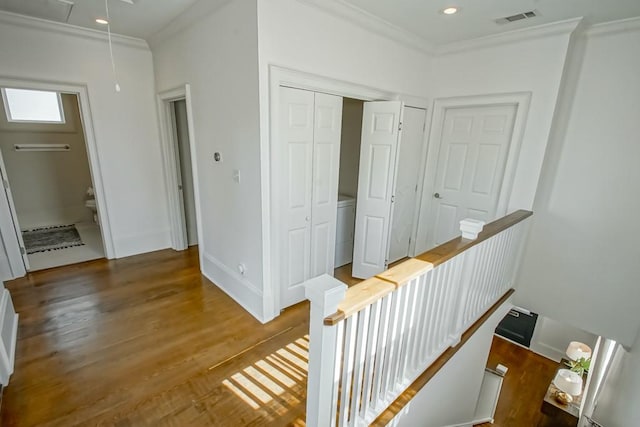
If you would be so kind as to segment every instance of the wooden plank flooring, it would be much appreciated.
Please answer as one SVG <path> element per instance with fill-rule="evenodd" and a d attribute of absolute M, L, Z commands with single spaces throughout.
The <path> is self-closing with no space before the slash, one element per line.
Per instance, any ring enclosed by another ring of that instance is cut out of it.
<path fill-rule="evenodd" d="M 171 425 L 259 426 L 304 425 L 308 336 L 308 303 L 302 303 L 288 309 L 279 317 L 266 325 L 261 324 L 199 273 L 197 247 L 184 252 L 163 251 L 112 261 L 100 260 L 33 273 L 24 278 L 6 283 L 20 316 L 15 371 L 4 393 L 0 418 L 2 426 L 38 426 L 111 425 L 116 426 Z M 540 402 L 555 370 L 555 363 L 502 340 L 494 339 L 488 366 L 503 363 L 510 367 L 498 407 L 495 426 L 536 426 Z M 350 278 L 350 265 L 337 269 L 335 277 L 351 285 L 360 281 Z"/>
<path fill-rule="evenodd" d="M 498 364 L 503 364 L 509 368 L 504 380 L 502 389 L 496 411 L 494 424 L 483 424 L 476 427 L 517 427 L 536 426 L 541 418 L 540 408 L 547 389 L 556 371 L 557 363 L 553 361 L 498 337 L 494 336 L 487 366 L 494 369 Z"/>
<path fill-rule="evenodd" d="M 113 261 L 101 260 L 34 273 L 6 284 L 20 315 L 15 372 L 3 396 L 1 418 L 3 426 L 72 425 L 108 425 L 127 426 L 150 425 L 299 425 L 304 417 L 308 322 L 308 304 L 301 303 L 285 311 L 283 315 L 266 325 L 261 324 L 199 273 L 196 248 L 180 253 L 169 250 Z"/>

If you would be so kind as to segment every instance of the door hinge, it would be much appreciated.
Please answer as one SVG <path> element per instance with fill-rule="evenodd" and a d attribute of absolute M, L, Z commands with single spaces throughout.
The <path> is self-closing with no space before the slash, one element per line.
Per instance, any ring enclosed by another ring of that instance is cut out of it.
<path fill-rule="evenodd" d="M 398 131 L 401 131 L 402 130 L 403 122 L 399 122 L 398 129 Z"/>
<path fill-rule="evenodd" d="M 416 184 L 415 187 L 414 192 L 417 192 L 418 188 L 418 184 Z"/>
<path fill-rule="evenodd" d="M 392 195 L 391 198 L 391 203 L 394 203 L 395 201 L 395 195 Z"/>
<path fill-rule="evenodd" d="M 20 252 L 22 255 L 26 255 L 26 249 L 24 247 L 20 247 Z"/>
<path fill-rule="evenodd" d="M 5 189 L 9 189 L 9 182 L 7 180 L 3 179 L 3 181 L 2 179 L 3 185 Z"/>

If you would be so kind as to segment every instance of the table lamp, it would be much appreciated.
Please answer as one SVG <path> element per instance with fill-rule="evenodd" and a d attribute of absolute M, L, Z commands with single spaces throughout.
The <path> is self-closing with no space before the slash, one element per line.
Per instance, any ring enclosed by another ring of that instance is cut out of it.
<path fill-rule="evenodd" d="M 582 392 L 583 381 L 581 376 L 575 372 L 568 369 L 559 369 L 553 381 L 554 385 L 560 390 L 572 396 L 579 396 Z"/>
<path fill-rule="evenodd" d="M 585 344 L 580 342 L 572 341 L 567 348 L 566 353 L 570 360 L 577 361 L 582 358 L 586 360 L 590 358 L 592 354 L 592 350 L 589 346 Z"/>

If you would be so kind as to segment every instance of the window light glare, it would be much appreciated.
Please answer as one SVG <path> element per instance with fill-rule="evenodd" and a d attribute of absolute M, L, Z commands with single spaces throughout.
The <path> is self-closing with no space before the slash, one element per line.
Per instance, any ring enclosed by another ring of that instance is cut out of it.
<path fill-rule="evenodd" d="M 106 25 L 108 24 L 108 21 L 104 19 L 100 18 L 98 18 L 94 21 L 99 24 Z"/>
<path fill-rule="evenodd" d="M 11 122 L 20 122 L 65 123 L 64 118 L 60 95 L 59 93 L 50 91 L 31 90 L 8 88 L 2 88 L 2 96 L 8 121 Z"/>
<path fill-rule="evenodd" d="M 451 15 L 457 13 L 459 9 L 456 7 L 448 7 L 444 9 L 443 8 L 442 13 L 443 13 L 447 15 Z"/>

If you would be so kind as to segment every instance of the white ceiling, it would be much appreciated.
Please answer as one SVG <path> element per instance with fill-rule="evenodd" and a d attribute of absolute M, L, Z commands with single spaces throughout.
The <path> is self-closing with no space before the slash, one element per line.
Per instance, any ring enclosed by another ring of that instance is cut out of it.
<path fill-rule="evenodd" d="M 576 17 L 584 16 L 589 24 L 640 16 L 640 0 L 337 0 L 348 3 L 426 40 L 432 45 L 438 45 Z M 156 33 L 198 0 L 133 0 L 134 4 L 128 4 L 121 0 L 108 0 L 111 18 L 111 29 L 115 33 L 147 39 Z M 105 16 L 105 0 L 0 0 L 0 10 L 7 11 L 104 31 L 105 27 L 94 22 L 96 18 Z M 495 23 L 495 19 L 534 9 L 540 15 L 534 18 L 501 25 Z M 460 7 L 460 13 L 448 16 L 439 12 L 444 8 L 452 5 Z"/>
<path fill-rule="evenodd" d="M 343 0 L 390 23 L 425 39 L 436 45 L 488 35 L 541 24 L 583 16 L 588 23 L 597 23 L 640 16 L 640 0 Z M 495 23 L 495 19 L 531 10 L 537 11 L 540 16 L 503 25 Z M 459 6 L 460 12 L 454 15 L 445 15 L 439 12 L 447 6 Z"/>
<path fill-rule="evenodd" d="M 134 0 L 132 5 L 119 0 L 108 0 L 112 33 L 147 39 L 161 29 L 190 6 L 198 0 Z M 105 18 L 105 0 L 7 0 L 0 0 L 0 10 L 61 22 L 66 22 L 72 25 L 106 31 L 106 26 L 95 23 L 95 18 Z M 69 3 L 73 3 L 69 14 Z"/>

